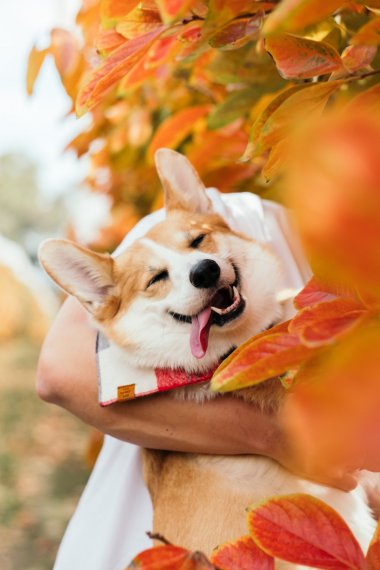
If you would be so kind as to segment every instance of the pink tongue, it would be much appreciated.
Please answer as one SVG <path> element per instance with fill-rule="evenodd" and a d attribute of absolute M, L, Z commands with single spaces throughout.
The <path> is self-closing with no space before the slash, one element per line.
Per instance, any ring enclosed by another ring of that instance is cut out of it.
<path fill-rule="evenodd" d="M 190 343 L 191 351 L 194 357 L 201 359 L 206 353 L 208 345 L 209 330 L 211 325 L 211 319 L 210 321 L 211 312 L 211 308 L 206 308 L 200 313 L 192 318 L 191 330 L 190 339 Z"/>

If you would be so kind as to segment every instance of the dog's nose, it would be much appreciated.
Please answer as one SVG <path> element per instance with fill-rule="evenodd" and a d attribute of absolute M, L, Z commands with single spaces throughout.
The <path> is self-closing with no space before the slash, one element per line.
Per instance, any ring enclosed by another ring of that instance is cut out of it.
<path fill-rule="evenodd" d="M 204 259 L 195 264 L 190 271 L 189 277 L 190 281 L 195 287 L 200 288 L 209 288 L 215 286 L 220 276 L 220 268 L 218 264 L 213 260 L 209 259 Z"/>

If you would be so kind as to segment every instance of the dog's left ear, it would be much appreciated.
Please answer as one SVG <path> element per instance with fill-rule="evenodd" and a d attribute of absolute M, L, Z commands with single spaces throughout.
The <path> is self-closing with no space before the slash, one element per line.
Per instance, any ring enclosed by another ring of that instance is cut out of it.
<path fill-rule="evenodd" d="M 41 265 L 58 286 L 68 293 L 76 297 L 89 312 L 96 317 L 100 315 L 104 307 L 116 300 L 113 276 L 113 259 L 107 254 L 99 254 L 67 240 L 59 239 L 50 239 L 43 242 L 40 246 L 38 254 Z"/>
<path fill-rule="evenodd" d="M 206 189 L 194 167 L 184 155 L 170 149 L 163 148 L 156 151 L 155 156 L 155 162 L 159 176 L 163 186 L 165 195 L 165 206 L 168 211 L 178 209 L 200 213 L 212 213 L 212 207 L 211 202 L 207 196 Z"/>

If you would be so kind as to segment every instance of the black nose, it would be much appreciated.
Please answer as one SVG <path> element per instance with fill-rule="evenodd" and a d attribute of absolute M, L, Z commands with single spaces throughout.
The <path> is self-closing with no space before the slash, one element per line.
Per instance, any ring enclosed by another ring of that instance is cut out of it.
<path fill-rule="evenodd" d="M 191 283 L 198 288 L 209 288 L 215 286 L 220 276 L 220 268 L 218 264 L 214 261 L 210 259 L 207 259 L 200 261 L 193 266 L 190 272 L 189 278 Z"/>

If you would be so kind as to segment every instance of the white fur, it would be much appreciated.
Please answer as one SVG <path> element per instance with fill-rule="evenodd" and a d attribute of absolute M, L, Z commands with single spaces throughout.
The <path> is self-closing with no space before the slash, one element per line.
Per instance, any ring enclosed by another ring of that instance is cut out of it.
<path fill-rule="evenodd" d="M 126 312 L 115 319 L 114 329 L 119 337 L 125 338 L 128 343 L 133 342 L 133 347 L 129 350 L 131 362 L 136 365 L 157 367 L 184 368 L 189 371 L 203 371 L 209 369 L 234 346 L 238 346 L 254 334 L 263 330 L 282 316 L 282 308 L 280 303 L 276 301 L 276 296 L 283 286 L 278 263 L 274 256 L 258 244 L 240 238 L 232 234 L 228 235 L 214 235 L 219 254 L 211 254 L 196 250 L 185 254 L 163 246 L 143 238 L 139 242 L 157 255 L 157 267 L 162 262 L 169 272 L 171 289 L 166 298 L 146 300 L 143 296 L 137 296 Z M 191 324 L 175 321 L 168 311 L 189 315 L 198 314 L 210 297 L 210 291 L 196 288 L 190 283 L 189 274 L 192 265 L 203 259 L 211 259 L 217 262 L 221 269 L 220 286 L 231 285 L 235 280 L 236 276 L 231 260 L 238 264 L 241 277 L 241 293 L 247 303 L 244 314 L 222 327 L 211 326 L 208 349 L 205 356 L 199 361 L 191 353 L 189 341 Z"/>

